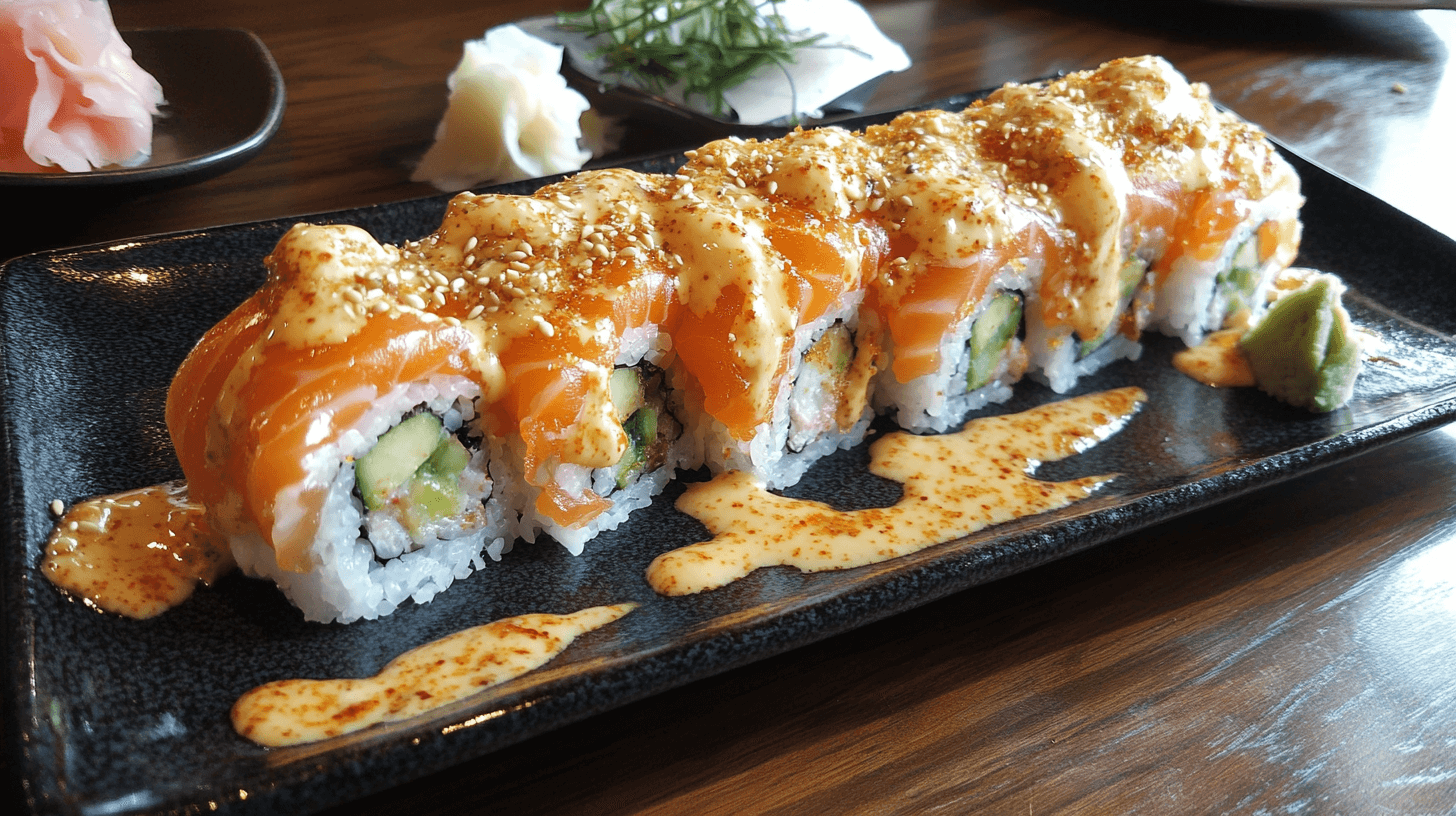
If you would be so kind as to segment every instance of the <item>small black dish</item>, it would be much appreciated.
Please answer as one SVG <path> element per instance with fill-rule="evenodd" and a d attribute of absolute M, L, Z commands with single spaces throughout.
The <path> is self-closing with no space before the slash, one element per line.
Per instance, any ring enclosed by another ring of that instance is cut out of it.
<path fill-rule="evenodd" d="M 136 62 L 159 80 L 167 102 L 155 122 L 153 152 L 148 162 L 132 167 L 115 167 L 79 173 L 0 173 L 0 188 L 66 189 L 126 186 L 134 190 L 160 188 L 198 181 L 237 167 L 259 152 L 280 128 L 285 102 L 285 91 L 281 73 L 269 50 L 254 33 L 239 29 L 158 28 L 123 31 L 123 39 L 131 48 Z"/>

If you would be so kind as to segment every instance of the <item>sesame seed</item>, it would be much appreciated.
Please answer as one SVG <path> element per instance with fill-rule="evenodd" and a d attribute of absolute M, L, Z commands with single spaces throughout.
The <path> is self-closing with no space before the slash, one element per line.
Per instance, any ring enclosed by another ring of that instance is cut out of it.
<path fill-rule="evenodd" d="M 65 509 L 64 503 L 59 499 L 53 499 L 50 504 L 49 507 L 52 514 L 58 517 L 64 515 Z"/>

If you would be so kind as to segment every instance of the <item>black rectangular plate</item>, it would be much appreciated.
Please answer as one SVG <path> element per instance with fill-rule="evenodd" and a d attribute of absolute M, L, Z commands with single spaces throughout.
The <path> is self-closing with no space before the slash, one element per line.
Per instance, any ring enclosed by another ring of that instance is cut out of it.
<path fill-rule="evenodd" d="M 384 620 L 344 626 L 309 624 L 268 584 L 233 575 L 155 620 L 136 622 L 99 613 L 55 590 L 37 568 L 53 520 L 47 506 L 180 477 L 162 418 L 170 377 L 195 340 L 263 281 L 262 258 L 294 219 L 248 224 L 19 258 L 0 271 L 0 329 L 3 333 L 3 442 L 7 536 L 3 567 L 8 743 L 37 812 L 199 812 L 213 805 L 235 812 L 301 812 L 348 801 L 667 689 L 830 636 L 1445 423 L 1456 416 L 1456 243 L 1315 165 L 1292 155 L 1308 196 L 1301 263 L 1338 274 L 1352 286 L 1347 304 L 1359 325 L 1383 337 L 1382 361 L 1368 365 L 1350 406 L 1324 416 L 1285 408 L 1253 389 L 1209 390 L 1172 370 L 1174 341 L 1154 337 L 1139 362 L 1120 362 L 1080 384 L 1077 394 L 1136 384 L 1149 392 L 1149 404 L 1123 431 L 1088 453 L 1042 468 L 1045 478 L 1112 472 L 1124 474 L 1089 500 L 883 564 L 847 571 L 805 575 L 786 568 L 765 569 L 725 589 L 683 598 L 660 598 L 644 583 L 644 569 L 655 554 L 702 538 L 700 525 L 673 508 L 682 483 L 575 559 L 549 541 L 523 546 L 425 606 L 408 605 Z M 566 612 L 625 600 L 642 604 L 623 620 L 583 638 L 549 666 L 427 717 L 311 746 L 267 751 L 236 736 L 228 722 L 229 707 L 246 689 L 283 677 L 368 676 L 402 651 L 471 625 L 530 611 Z M 891 503 L 898 487 L 867 474 L 865 446 L 825 459 L 791 493 L 844 507 Z M 386 242 L 417 238 L 439 224 L 445 197 L 311 217 L 361 225 Z M 1059 398 L 1040 386 L 1024 382 L 1004 413 Z M 639 161 L 640 169 L 668 170 L 673 158 Z M 531 182 L 502 188 L 525 193 Z"/>

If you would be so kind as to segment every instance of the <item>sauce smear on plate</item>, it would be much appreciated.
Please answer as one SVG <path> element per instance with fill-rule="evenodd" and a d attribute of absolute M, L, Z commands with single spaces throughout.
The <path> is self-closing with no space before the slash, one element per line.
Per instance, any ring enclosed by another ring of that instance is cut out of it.
<path fill-rule="evenodd" d="M 676 506 L 701 520 L 715 537 L 659 556 L 648 566 L 647 581 L 662 595 L 684 595 L 721 587 L 764 566 L 789 565 L 807 572 L 855 567 L 891 559 L 970 534 L 991 525 L 1062 507 L 1089 495 L 1113 475 L 1092 476 L 1064 482 L 1039 481 L 1030 475 L 1041 462 L 1058 460 L 1086 450 L 1120 429 L 1147 398 L 1141 388 L 1130 387 L 1068 399 L 1015 414 L 972 419 L 961 432 L 937 436 L 918 436 L 898 432 L 887 435 L 872 445 L 870 470 L 877 475 L 904 483 L 904 496 L 893 506 L 841 512 L 820 503 L 777 496 L 747 474 L 731 472 L 688 488 Z"/>
<path fill-rule="evenodd" d="M 54 584 L 103 610 L 138 619 L 151 618 L 182 602 L 193 593 L 198 581 L 211 583 L 236 566 L 225 541 L 209 533 L 203 505 L 189 501 L 185 483 L 176 481 L 97 498 L 74 505 L 62 517 L 48 543 L 41 570 Z"/>
<path fill-rule="evenodd" d="M 348 734 L 376 724 L 414 718 L 538 668 L 557 656 L 579 636 L 617 620 L 636 607 L 634 603 L 589 608 L 569 615 L 527 614 L 473 627 L 412 649 L 391 661 L 376 676 L 360 679 L 288 679 L 265 684 L 246 693 L 232 706 L 232 720 L 237 733 L 264 746 L 275 747 L 303 744 Z"/>

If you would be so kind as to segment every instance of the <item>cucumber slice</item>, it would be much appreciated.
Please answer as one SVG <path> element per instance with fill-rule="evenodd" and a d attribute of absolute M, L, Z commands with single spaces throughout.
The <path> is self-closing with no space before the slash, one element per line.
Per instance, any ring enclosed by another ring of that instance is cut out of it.
<path fill-rule="evenodd" d="M 432 414 L 420 413 L 407 419 L 382 435 L 372 450 L 356 461 L 356 482 L 366 508 L 375 511 L 385 504 L 389 496 L 413 476 L 432 455 L 447 435 L 440 420 Z"/>
<path fill-rule="evenodd" d="M 1021 300 L 1014 294 L 1004 292 L 995 296 L 982 313 L 973 323 L 968 344 L 969 362 L 967 378 L 967 390 L 972 391 L 984 387 L 992 380 L 1002 355 L 1019 327 L 1022 314 Z"/>
<path fill-rule="evenodd" d="M 649 447 L 656 441 L 658 429 L 658 410 L 644 406 L 638 410 L 622 425 L 628 437 L 628 447 L 616 465 L 616 483 L 619 489 L 626 487 L 645 466 Z"/>
<path fill-rule="evenodd" d="M 470 460 L 470 454 L 459 440 L 447 434 L 421 467 L 420 471 L 440 476 L 457 477 L 464 471 Z"/>

